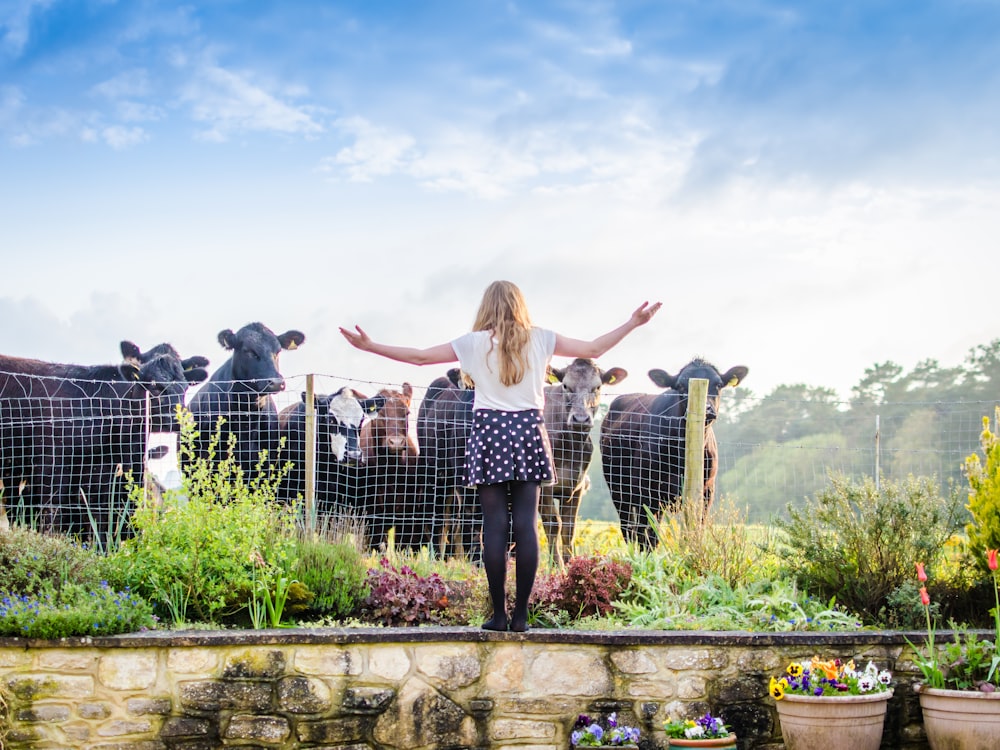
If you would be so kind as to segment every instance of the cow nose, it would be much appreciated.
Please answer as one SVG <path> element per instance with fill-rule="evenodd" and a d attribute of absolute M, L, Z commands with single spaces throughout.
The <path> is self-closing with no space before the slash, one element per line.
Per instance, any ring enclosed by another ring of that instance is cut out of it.
<path fill-rule="evenodd" d="M 387 445 L 393 450 L 400 450 L 404 448 L 406 443 L 405 438 L 399 437 L 391 437 L 387 439 Z"/>
<path fill-rule="evenodd" d="M 574 413 L 570 415 L 570 423 L 578 425 L 591 425 L 593 422 L 593 418 L 588 414 Z"/>

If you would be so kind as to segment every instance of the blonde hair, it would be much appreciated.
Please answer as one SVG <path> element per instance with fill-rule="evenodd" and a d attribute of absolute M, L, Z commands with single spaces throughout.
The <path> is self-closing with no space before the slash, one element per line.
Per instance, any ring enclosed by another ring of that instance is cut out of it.
<path fill-rule="evenodd" d="M 491 331 L 497 340 L 499 348 L 498 357 L 500 368 L 499 379 L 504 385 L 510 386 L 520 382 L 524 377 L 527 365 L 526 349 L 529 341 L 532 326 L 525 299 L 519 288 L 511 282 L 501 280 L 492 282 L 484 293 L 473 327 L 473 331 Z"/>

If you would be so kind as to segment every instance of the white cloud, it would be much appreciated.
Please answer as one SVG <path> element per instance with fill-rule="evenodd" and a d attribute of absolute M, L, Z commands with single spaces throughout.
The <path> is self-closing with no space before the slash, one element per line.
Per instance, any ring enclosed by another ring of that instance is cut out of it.
<path fill-rule="evenodd" d="M 33 11 L 37 8 L 43 10 L 53 4 L 54 0 L 11 0 L 0 9 L 0 48 L 14 58 L 19 57 L 28 43 L 31 18 Z"/>
<path fill-rule="evenodd" d="M 130 128 L 118 125 L 103 128 L 101 135 L 104 141 L 113 148 L 117 150 L 125 149 L 148 140 L 149 136 L 143 128 L 135 127 Z"/>
<path fill-rule="evenodd" d="M 139 68 L 120 73 L 94 86 L 91 91 L 101 96 L 113 100 L 146 96 L 150 93 L 150 84 L 148 70 Z"/>
<path fill-rule="evenodd" d="M 198 69 L 196 77 L 185 86 L 182 92 L 182 100 L 189 104 L 195 120 L 207 124 L 209 128 L 201 134 L 204 139 L 214 141 L 227 141 L 232 134 L 255 131 L 311 136 L 321 133 L 323 129 L 303 107 L 297 107 L 282 101 L 271 93 L 252 83 L 244 77 L 216 65 L 208 64 Z"/>

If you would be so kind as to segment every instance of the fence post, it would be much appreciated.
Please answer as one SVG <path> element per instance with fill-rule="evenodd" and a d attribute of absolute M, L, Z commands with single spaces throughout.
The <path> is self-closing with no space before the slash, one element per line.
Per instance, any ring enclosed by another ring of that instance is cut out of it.
<path fill-rule="evenodd" d="M 683 503 L 698 503 L 692 507 L 702 507 L 704 495 L 704 449 L 706 421 L 706 409 L 708 390 L 708 379 L 689 379 L 688 386 L 688 402 L 686 418 L 684 480 L 683 491 Z"/>
<path fill-rule="evenodd" d="M 880 431 L 880 415 L 875 415 L 875 464 L 874 468 L 875 478 L 875 488 L 878 493 L 880 490 L 880 475 L 881 471 L 880 460 L 880 453 L 881 447 L 880 440 L 881 436 Z"/>
<path fill-rule="evenodd" d="M 305 517 L 306 528 L 311 532 L 315 532 L 317 527 L 317 520 L 315 490 L 316 436 L 316 424 L 314 394 L 314 375 L 311 373 L 306 375 L 305 418 L 305 461 L 304 469 L 305 485 L 304 489 Z"/>

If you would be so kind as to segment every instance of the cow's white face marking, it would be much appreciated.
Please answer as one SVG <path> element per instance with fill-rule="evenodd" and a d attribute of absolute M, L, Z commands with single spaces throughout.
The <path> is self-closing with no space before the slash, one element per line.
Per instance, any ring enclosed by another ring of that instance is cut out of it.
<path fill-rule="evenodd" d="M 360 431 L 365 414 L 354 392 L 349 389 L 344 389 L 330 399 L 329 406 L 330 416 L 341 425 L 354 432 Z M 343 461 L 349 440 L 346 435 L 337 432 L 331 434 L 331 452 L 338 462 Z"/>

